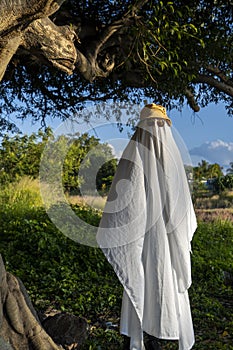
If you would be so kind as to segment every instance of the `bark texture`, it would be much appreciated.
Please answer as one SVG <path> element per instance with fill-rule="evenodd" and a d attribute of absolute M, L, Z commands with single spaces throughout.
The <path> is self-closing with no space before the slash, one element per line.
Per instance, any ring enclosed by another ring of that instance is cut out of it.
<path fill-rule="evenodd" d="M 39 64 L 43 63 L 52 65 L 56 68 L 70 74 L 76 69 L 87 80 L 91 82 L 98 77 L 107 77 L 113 69 L 115 65 L 115 55 L 106 44 L 113 35 L 122 28 L 127 27 L 134 19 L 137 12 L 148 0 L 143 0 L 137 1 L 137 5 L 132 6 L 126 13 L 122 14 L 122 19 L 114 21 L 100 30 L 94 29 L 94 34 L 83 36 L 85 30 L 78 28 L 77 32 L 67 25 L 58 26 L 48 17 L 59 9 L 64 0 L 41 0 L 37 1 L 21 0 L 3 0 L 0 4 L 0 17 L 2 20 L 0 26 L 0 60 L 1 64 L 0 73 L 0 82 L 5 74 L 6 69 L 14 54 L 23 55 L 27 54 L 35 61 Z M 111 42 L 109 46 L 113 47 L 116 42 Z M 80 32 L 80 38 L 76 35 Z"/>
<path fill-rule="evenodd" d="M 66 26 L 59 27 L 54 24 L 49 18 L 45 17 L 34 21 L 32 23 L 26 30 L 23 37 L 22 44 L 24 51 L 27 50 L 29 55 L 34 55 L 35 59 L 39 60 L 47 64 L 51 64 L 57 68 L 63 70 L 68 74 L 72 73 L 75 67 L 75 63 L 77 58 L 77 52 L 73 42 L 75 37 L 75 33 L 70 27 Z"/>
<path fill-rule="evenodd" d="M 63 349 L 62 347 L 57 345 L 45 331 L 42 326 L 34 308 L 31 303 L 27 293 L 21 281 L 6 271 L 1 256 L 0 257 L 0 350 L 59 350 Z"/>
<path fill-rule="evenodd" d="M 2 0 L 0 3 L 0 62 L 0 82 L 5 74 L 6 69 L 14 54 L 21 48 L 21 52 L 30 51 L 30 55 L 34 56 L 39 61 L 41 60 L 51 64 L 69 74 L 73 71 L 77 56 L 77 53 L 73 42 L 75 36 L 73 31 L 66 27 L 58 27 L 47 17 L 57 11 L 64 0 L 42 0 L 38 1 L 20 0 Z"/>

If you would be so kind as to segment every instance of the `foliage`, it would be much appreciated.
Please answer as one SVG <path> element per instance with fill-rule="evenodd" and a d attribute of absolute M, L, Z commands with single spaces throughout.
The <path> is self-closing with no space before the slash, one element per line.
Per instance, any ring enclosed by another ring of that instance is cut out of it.
<path fill-rule="evenodd" d="M 213 183 L 214 190 L 218 193 L 220 193 L 227 189 L 233 189 L 233 174 L 229 174 L 231 173 L 228 174 L 215 179 Z"/>
<path fill-rule="evenodd" d="M 91 182 L 96 183 L 96 188 L 104 193 L 108 190 L 114 173 L 116 169 L 116 161 L 113 156 L 111 148 L 106 144 L 99 143 L 99 139 L 87 134 L 79 135 L 60 135 L 55 140 L 50 128 L 44 133 L 40 131 L 31 135 L 16 135 L 12 137 L 5 135 L 2 140 L 0 148 L 0 184 L 3 185 L 10 182 L 14 182 L 25 176 L 38 179 L 40 171 L 41 178 L 46 177 L 47 182 L 59 181 L 62 173 L 62 180 L 65 191 L 79 193 L 81 185 L 88 187 Z M 48 158 L 44 160 L 43 166 L 40 164 L 42 155 L 45 147 L 49 148 L 46 154 Z M 97 175 L 93 182 L 89 180 L 92 176 Z M 84 169 L 80 173 L 80 167 Z"/>
<path fill-rule="evenodd" d="M 1 143 L 0 150 L 0 183 L 3 184 L 7 182 L 11 182 L 16 180 L 23 176 L 30 176 L 34 178 L 38 177 L 39 171 L 40 158 L 46 141 L 51 132 L 49 129 L 45 134 L 40 131 L 36 134 L 36 133 L 31 134 L 30 136 L 26 135 L 16 135 L 13 137 L 9 137 L 9 135 L 4 135 Z"/>
<path fill-rule="evenodd" d="M 215 163 L 213 164 L 209 164 L 207 161 L 203 160 L 197 164 L 199 165 L 193 168 L 194 179 L 197 180 L 208 179 L 217 178 L 224 175 L 223 174 L 222 169 L 219 164 Z"/>
<path fill-rule="evenodd" d="M 76 69 L 72 76 L 67 76 L 51 67 L 35 65 L 35 57 L 31 56 L 30 52 L 17 54 L 8 67 L 7 73 L 1 87 L 1 96 L 0 107 L 2 111 L 1 120 L 2 126 L 5 127 L 9 117 L 16 113 L 22 118 L 31 118 L 45 123 L 48 116 L 65 119 L 72 116 L 90 101 L 94 102 L 111 100 L 141 102 L 146 96 L 169 107 L 182 106 L 186 100 L 195 111 L 199 102 L 199 106 L 205 106 L 211 102 L 223 102 L 231 114 L 232 110 L 232 101 L 229 97 L 232 89 L 232 69 L 231 65 L 232 57 L 232 9 L 230 1 L 221 0 L 195 1 L 190 2 L 177 0 L 149 1 L 143 1 L 144 6 L 140 7 L 131 20 L 127 22 L 124 17 L 141 2 L 129 1 L 102 1 L 100 6 L 99 1 L 91 1 L 87 2 L 68 0 L 52 18 L 57 25 L 71 25 L 80 39 L 75 42 L 76 47 L 83 55 L 92 53 L 93 44 L 103 35 L 106 28 L 117 20 L 121 21 L 125 25 L 120 25 L 101 48 L 95 61 L 100 62 L 104 57 L 115 64 L 112 74 L 104 78 L 97 78 L 94 82 L 85 80 Z"/>
<path fill-rule="evenodd" d="M 197 349 L 232 349 L 230 344 L 232 337 L 232 285 L 227 283 L 227 276 L 229 272 L 232 276 L 233 270 L 232 257 L 232 250 L 228 248 L 233 243 L 232 227 L 232 223 L 217 220 L 211 223 L 199 223 L 198 229 L 194 237 L 193 243 L 192 266 L 193 283 L 190 292 L 191 303 L 193 311 L 193 319 L 196 330 Z"/>
<path fill-rule="evenodd" d="M 206 201 L 208 201 L 210 196 L 214 193 L 219 193 L 217 189 L 216 184 L 221 177 L 223 177 L 222 167 L 220 167 L 220 165 L 216 163 L 212 164 L 210 164 L 205 160 L 203 160 L 197 164 L 199 165 L 192 168 L 193 179 L 192 177 L 192 198 L 195 205 L 197 207 L 196 205 L 200 198 L 206 198 Z M 202 199 L 201 200 L 203 203 Z"/>
<path fill-rule="evenodd" d="M 20 215 L 19 211 L 14 212 L 1 208 L 1 236 L 0 249 L 5 261 L 7 268 L 20 278 L 21 278 L 28 290 L 31 297 L 37 308 L 44 310 L 51 305 L 55 308 L 72 312 L 79 315 L 86 317 L 90 320 L 95 320 L 98 314 L 107 314 L 109 305 L 115 308 L 114 303 L 118 297 L 111 294 L 122 289 L 117 283 L 115 276 L 106 262 L 100 249 L 79 245 L 69 239 L 57 230 L 51 222 L 43 209 L 28 209 L 28 211 Z M 100 217 L 99 213 L 86 208 L 75 207 L 76 213 L 89 221 L 90 224 L 97 225 Z"/>
<path fill-rule="evenodd" d="M 12 198 L 13 186 L 5 189 L 8 195 L 5 201 L 0 200 L 0 252 L 4 259 L 7 270 L 12 272 L 20 278 L 25 285 L 36 308 L 44 312 L 48 307 L 71 312 L 77 315 L 86 317 L 90 325 L 90 334 L 82 350 L 117 349 L 122 349 L 122 338 L 118 332 L 119 318 L 122 293 L 122 288 L 111 267 L 107 262 L 100 249 L 77 244 L 58 231 L 50 221 L 44 209 L 29 202 L 28 206 L 24 207 L 24 200 L 20 201 L 21 195 L 15 204 L 8 201 Z M 233 243 L 233 226 L 232 222 L 219 220 L 212 223 L 205 223 L 199 222 L 193 241 L 192 268 L 193 284 L 189 291 L 196 337 L 195 350 L 232 350 L 232 303 L 233 291 L 227 277 L 233 274 L 233 256 L 231 247 Z M 84 220 L 93 225 L 98 226 L 102 212 L 89 207 L 76 205 L 71 208 Z M 173 341 L 165 344 L 164 349 L 177 349 L 177 345 Z M 107 321 L 117 325 L 113 330 L 107 327 Z M 1 190 L 1 199 L 5 196 Z"/>
<path fill-rule="evenodd" d="M 229 166 L 230 166 L 227 170 L 227 174 L 233 174 L 233 162 L 230 162 Z"/>
<path fill-rule="evenodd" d="M 109 192 L 111 184 L 117 168 L 117 159 L 112 159 L 107 162 L 104 163 L 100 168 L 97 174 L 96 183 L 96 187 L 100 194 L 103 195 L 107 195 L 108 191 Z"/>
<path fill-rule="evenodd" d="M 29 210 L 27 208 L 35 208 L 42 207 L 43 203 L 42 199 L 40 195 L 40 185 L 38 179 L 33 179 L 27 176 L 20 178 L 20 180 L 10 183 L 6 186 L 1 187 L 0 196 L 0 207 L 8 211 L 8 208 L 16 214 L 14 215 L 22 215 Z"/>

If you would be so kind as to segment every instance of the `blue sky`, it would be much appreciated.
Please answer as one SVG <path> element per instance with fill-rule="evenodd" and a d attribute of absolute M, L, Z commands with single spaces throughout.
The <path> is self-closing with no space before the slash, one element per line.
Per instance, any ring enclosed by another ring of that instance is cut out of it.
<path fill-rule="evenodd" d="M 172 120 L 175 131 L 179 136 L 188 150 L 193 165 L 197 165 L 198 162 L 204 159 L 211 163 L 218 163 L 226 169 L 231 161 L 233 162 L 233 118 L 228 116 L 223 104 L 211 104 L 207 107 L 202 109 L 195 115 L 189 107 L 184 107 L 181 113 L 174 109 L 167 113 Z M 94 125 L 94 130 L 91 131 L 92 134 L 99 137 L 102 141 L 111 143 L 117 155 L 120 156 L 120 151 L 127 144 L 129 137 L 126 128 L 121 134 L 114 122 L 106 124 L 106 120 L 98 121 L 92 120 L 90 125 L 83 124 L 74 126 L 76 131 L 89 131 Z M 32 126 L 29 120 L 25 120 L 23 124 L 20 122 L 17 123 L 23 133 L 31 133 L 39 129 L 39 124 Z M 65 128 L 59 120 L 54 120 L 48 124 L 55 130 Z"/>
<path fill-rule="evenodd" d="M 188 149 L 193 162 L 196 163 L 202 159 L 204 159 L 212 163 L 218 163 L 224 167 L 224 169 L 228 167 L 229 163 L 233 161 L 233 118 L 228 115 L 223 105 L 210 104 L 208 107 L 202 109 L 195 117 L 191 110 L 186 107 L 183 109 L 182 113 L 175 111 L 171 111 L 170 116 L 173 121 L 173 124 L 183 139 Z"/>

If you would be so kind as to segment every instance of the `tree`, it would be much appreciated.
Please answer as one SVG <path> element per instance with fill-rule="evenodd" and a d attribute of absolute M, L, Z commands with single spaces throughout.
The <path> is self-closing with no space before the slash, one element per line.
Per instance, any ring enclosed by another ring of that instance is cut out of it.
<path fill-rule="evenodd" d="M 112 179 L 116 169 L 116 160 L 112 154 L 112 150 L 108 144 L 101 144 L 97 138 L 88 134 L 78 135 L 60 135 L 55 139 L 50 129 L 44 133 L 40 131 L 31 135 L 16 135 L 12 137 L 4 135 L 0 149 L 0 184 L 4 185 L 9 182 L 13 182 L 18 180 L 24 176 L 29 176 L 33 178 L 38 178 L 40 172 L 40 178 L 43 182 L 45 175 L 47 183 L 60 181 L 62 175 L 62 182 L 64 191 L 80 193 L 81 184 L 90 191 L 90 184 L 96 184 L 95 190 L 102 190 L 102 185 L 107 184 L 104 193 L 108 192 Z M 48 139 L 50 140 L 49 157 L 41 164 L 41 157 L 46 146 Z M 79 170 L 83 167 L 83 171 Z"/>
<path fill-rule="evenodd" d="M 0 184 L 4 184 L 10 182 L 17 181 L 20 177 L 25 176 L 29 176 L 35 178 L 39 176 L 40 158 L 42 153 L 46 142 L 48 138 L 51 134 L 51 130 L 49 128 L 46 133 L 40 132 L 31 134 L 30 136 L 26 135 L 15 135 L 14 137 L 10 137 L 6 134 L 3 138 L 0 147 Z"/>
<path fill-rule="evenodd" d="M 210 164 L 207 161 L 203 160 L 202 161 L 198 163 L 198 166 L 193 168 L 194 172 L 194 177 L 195 179 L 200 181 L 201 180 L 203 179 L 201 178 L 207 178 L 207 174 L 208 170 Z"/>
<path fill-rule="evenodd" d="M 233 175 L 233 162 L 230 162 L 229 165 L 230 166 L 227 170 L 227 174 L 232 175 Z"/>
<path fill-rule="evenodd" d="M 214 191 L 217 193 L 220 193 L 226 190 L 232 190 L 233 188 L 233 176 L 232 174 L 228 174 L 224 176 L 220 176 L 219 178 L 214 179 L 213 184 Z"/>
<path fill-rule="evenodd" d="M 215 163 L 213 164 L 211 164 L 208 169 L 208 178 L 212 179 L 214 178 L 218 178 L 222 176 L 223 176 L 222 168 L 219 164 Z"/>
<path fill-rule="evenodd" d="M 100 194 L 103 195 L 107 195 L 108 191 L 109 192 L 111 184 L 116 171 L 118 162 L 117 159 L 113 158 L 103 164 L 100 168 L 97 174 L 96 181 L 96 187 Z"/>
<path fill-rule="evenodd" d="M 112 154 L 112 150 L 108 144 L 102 144 L 96 137 L 83 134 L 82 136 L 72 137 L 70 138 L 71 145 L 65 157 L 63 168 L 63 185 L 66 191 L 81 194 L 90 194 L 95 195 L 96 190 L 101 190 L 101 184 L 105 182 L 104 179 L 110 175 L 114 175 L 116 168 L 116 160 Z M 105 163 L 110 162 L 109 167 L 104 167 Z"/>
<path fill-rule="evenodd" d="M 29 7 L 26 0 L 13 1 L 5 0 L 0 3 L 0 63 L 1 92 L 2 126 L 6 128 L 10 114 L 17 112 L 21 118 L 30 117 L 35 120 L 39 119 L 44 123 L 49 115 L 68 118 L 90 101 L 125 100 L 139 101 L 147 96 L 169 108 L 183 105 L 186 100 L 191 107 L 195 111 L 211 102 L 224 102 L 230 114 L 232 110 L 233 83 L 232 76 L 232 10 L 231 1 L 222 0 L 194 1 L 188 3 L 182 0 L 166 0 L 153 2 L 146 0 L 108 1 L 40 0 L 31 0 Z"/>
<path fill-rule="evenodd" d="M 219 164 L 215 163 L 213 164 L 209 164 L 206 160 L 202 160 L 202 161 L 198 163 L 198 166 L 193 168 L 194 175 L 194 179 L 199 181 L 203 179 L 203 178 L 207 180 L 208 179 L 218 178 L 222 176 L 223 176 L 222 168 Z"/>

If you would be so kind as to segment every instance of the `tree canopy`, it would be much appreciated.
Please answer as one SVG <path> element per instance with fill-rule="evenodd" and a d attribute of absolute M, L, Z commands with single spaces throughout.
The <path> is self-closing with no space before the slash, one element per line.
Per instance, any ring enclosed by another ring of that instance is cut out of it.
<path fill-rule="evenodd" d="M 187 102 L 193 110 L 197 111 L 211 102 L 223 102 L 231 115 L 233 106 L 232 47 L 232 5 L 230 0 L 210 0 L 204 1 L 164 0 L 160 1 L 138 0 L 115 1 L 107 0 L 100 1 L 54 0 L 30 0 L 30 7 L 27 0 L 9 1 L 5 0 L 0 2 L 0 61 L 1 97 L 0 102 L 2 127 L 13 126 L 10 122 L 10 116 L 17 111 L 19 117 L 24 118 L 28 117 L 45 122 L 48 116 L 66 118 L 72 116 L 88 102 L 113 100 L 139 102 L 146 97 L 169 108 L 180 107 Z"/>
<path fill-rule="evenodd" d="M 5 185 L 11 182 L 19 181 L 23 177 L 39 178 L 43 181 L 43 176 L 46 176 L 46 181 L 56 181 L 56 178 L 60 179 L 60 166 L 62 166 L 62 184 L 65 191 L 80 194 L 80 187 L 84 187 L 86 193 L 90 188 L 90 184 L 94 176 L 95 188 L 101 195 L 105 195 L 109 189 L 113 177 L 116 170 L 117 160 L 112 153 L 112 150 L 108 144 L 102 143 L 95 137 L 87 134 L 79 135 L 61 135 L 55 138 L 49 128 L 46 132 L 39 131 L 30 135 L 16 135 L 12 137 L 4 135 L 0 148 L 0 185 Z M 42 154 L 49 139 L 51 146 L 49 150 L 53 152 L 47 159 L 46 164 L 40 164 Z M 61 165 L 59 163 L 64 154 L 64 161 Z M 40 168 L 46 166 L 46 170 Z M 84 171 L 79 170 L 83 167 Z"/>

